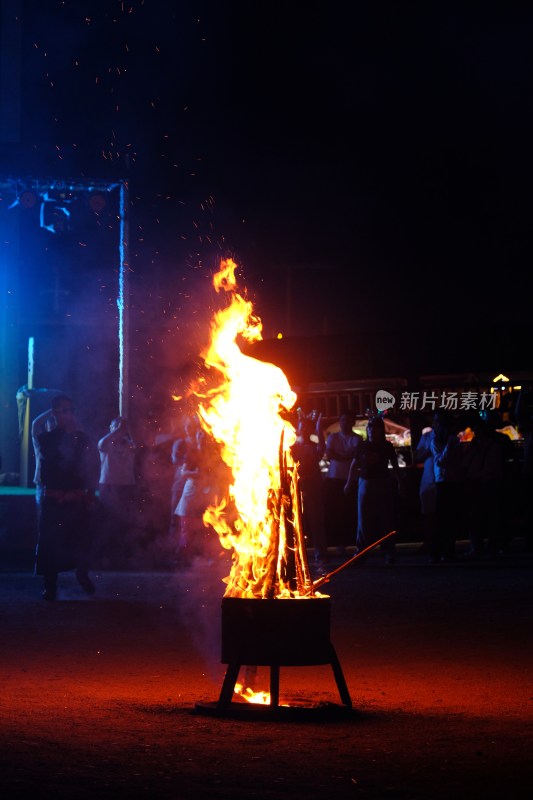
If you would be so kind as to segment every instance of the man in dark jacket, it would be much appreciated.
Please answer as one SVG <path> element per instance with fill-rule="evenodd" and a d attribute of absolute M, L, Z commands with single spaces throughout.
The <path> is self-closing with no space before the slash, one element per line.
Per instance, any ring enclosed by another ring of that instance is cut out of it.
<path fill-rule="evenodd" d="M 56 424 L 56 428 L 41 433 L 38 439 L 41 462 L 42 506 L 39 522 L 39 534 L 36 555 L 35 574 L 44 576 L 43 598 L 48 601 L 55 601 L 57 590 L 57 577 L 59 572 L 75 569 L 78 582 L 88 594 L 94 593 L 94 586 L 88 574 L 90 551 L 90 509 L 94 506 L 99 474 L 99 457 L 97 448 L 86 434 L 78 428 L 71 397 L 60 394 L 53 399 L 52 409 Z"/>

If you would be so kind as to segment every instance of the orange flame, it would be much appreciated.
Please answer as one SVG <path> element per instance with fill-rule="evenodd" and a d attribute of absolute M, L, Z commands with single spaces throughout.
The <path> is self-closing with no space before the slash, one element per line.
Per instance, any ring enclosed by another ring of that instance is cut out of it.
<path fill-rule="evenodd" d="M 250 687 L 246 687 L 240 683 L 236 683 L 234 688 L 235 694 L 242 696 L 249 703 L 261 705 L 270 705 L 270 693 L 265 691 L 256 692 Z"/>
<path fill-rule="evenodd" d="M 253 313 L 252 305 L 236 291 L 235 261 L 228 259 L 222 261 L 219 272 L 214 276 L 213 283 L 218 292 L 225 291 L 228 297 L 228 305 L 215 314 L 211 326 L 210 342 L 202 355 L 215 384 L 202 395 L 198 410 L 203 427 L 220 443 L 222 458 L 231 471 L 232 479 L 228 496 L 216 506 L 208 507 L 203 522 L 216 530 L 224 547 L 232 550 L 233 565 L 227 581 L 225 596 L 252 597 L 295 596 L 294 588 L 283 576 L 283 561 L 287 551 L 286 533 L 289 524 L 283 512 L 282 464 L 293 465 L 289 449 L 295 440 L 295 428 L 281 416 L 281 412 L 290 410 L 297 399 L 283 371 L 275 365 L 257 360 L 242 353 L 237 343 L 238 336 L 249 342 L 261 339 L 261 322 Z"/>

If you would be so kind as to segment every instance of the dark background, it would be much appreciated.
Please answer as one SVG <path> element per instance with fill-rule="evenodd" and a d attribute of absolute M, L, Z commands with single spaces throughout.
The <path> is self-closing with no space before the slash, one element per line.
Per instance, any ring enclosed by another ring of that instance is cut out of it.
<path fill-rule="evenodd" d="M 197 350 L 213 305 L 210 278 L 222 255 L 232 255 L 239 264 L 240 280 L 263 321 L 266 344 L 257 350 L 283 363 L 293 382 L 375 376 L 525 370 L 531 367 L 529 318 L 530 266 L 533 11 L 519 4 L 375 3 L 306 2 L 255 4 L 240 2 L 68 2 L 10 0 L 3 5 L 2 30 L 9 33 L 14 16 L 20 17 L 20 48 L 9 34 L 2 61 L 3 133 L 0 149 L 0 172 L 5 176 L 128 181 L 130 196 L 131 291 L 133 392 L 148 406 L 195 372 Z M 4 195 L 1 206 L 5 226 L 16 217 L 22 234 L 19 301 L 22 363 L 27 330 L 42 324 L 40 336 L 81 348 L 68 358 L 70 373 L 95 369 L 91 361 L 114 360 L 111 336 L 115 322 L 118 225 L 115 198 L 111 192 L 103 209 L 82 208 L 68 233 L 52 234 Z M 41 367 L 56 360 L 42 344 L 40 382 L 49 386 L 55 376 Z M 111 362 L 107 388 L 113 397 L 115 379 Z M 58 376 L 58 380 L 77 390 L 76 381 Z"/>

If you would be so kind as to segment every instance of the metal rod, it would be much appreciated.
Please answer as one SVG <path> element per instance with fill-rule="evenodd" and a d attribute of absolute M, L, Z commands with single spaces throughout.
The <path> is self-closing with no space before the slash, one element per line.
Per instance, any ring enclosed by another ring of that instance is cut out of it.
<path fill-rule="evenodd" d="M 129 229 L 128 204 L 128 190 L 126 181 L 122 181 L 120 185 L 120 232 L 119 251 L 120 259 L 117 303 L 119 319 L 119 328 L 118 332 L 119 346 L 119 414 L 124 417 L 128 417 L 129 391 L 129 255 L 128 251 Z"/>
<path fill-rule="evenodd" d="M 314 589 L 321 586 L 329 581 L 331 577 L 359 559 L 368 552 L 386 540 L 393 535 L 397 533 L 397 530 L 393 530 L 359 552 L 343 564 L 331 572 L 313 582 Z"/>
<path fill-rule="evenodd" d="M 25 406 L 21 446 L 20 463 L 20 487 L 30 487 L 29 463 L 31 434 L 30 436 L 31 422 L 31 392 L 34 388 L 33 384 L 34 372 L 34 337 L 29 337 L 28 342 L 28 362 L 27 385 L 28 393 Z"/>

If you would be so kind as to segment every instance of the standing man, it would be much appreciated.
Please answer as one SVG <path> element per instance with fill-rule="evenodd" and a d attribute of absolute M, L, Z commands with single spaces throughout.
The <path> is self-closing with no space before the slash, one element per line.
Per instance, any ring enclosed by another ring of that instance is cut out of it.
<path fill-rule="evenodd" d="M 42 432 L 37 438 L 40 457 L 40 478 L 42 489 L 42 499 L 39 520 L 39 534 L 36 555 L 35 574 L 43 576 L 44 582 L 43 598 L 48 601 L 55 601 L 57 590 L 57 578 L 59 572 L 75 569 L 77 579 L 86 593 L 93 594 L 95 589 L 89 575 L 91 509 L 95 501 L 95 493 L 98 482 L 100 461 L 97 448 L 86 434 L 79 429 L 74 413 L 75 409 L 69 395 L 61 394 L 53 399 L 52 410 L 56 425 L 53 429 Z"/>
<path fill-rule="evenodd" d="M 345 491 L 351 463 L 357 451 L 363 440 L 362 436 L 353 431 L 356 417 L 352 411 L 347 411 L 340 414 L 339 419 L 340 430 L 329 434 L 326 441 L 326 456 L 329 462 L 328 471 L 323 483 L 324 493 L 324 506 L 327 544 L 338 548 L 339 555 L 343 556 L 346 546 L 355 544 L 357 527 L 357 497 L 358 485 L 357 480 L 350 482 L 349 489 Z"/>
<path fill-rule="evenodd" d="M 109 432 L 99 440 L 97 445 L 100 457 L 99 497 L 102 510 L 102 526 L 103 538 L 101 555 L 105 562 L 115 568 L 125 563 L 132 547 L 131 534 L 133 527 L 137 525 L 136 446 L 129 429 L 127 420 L 120 415 L 111 421 Z"/>
<path fill-rule="evenodd" d="M 31 428 L 31 436 L 35 459 L 35 464 L 34 483 L 36 487 L 36 496 L 37 522 L 38 524 L 42 504 L 43 490 L 41 479 L 41 456 L 39 442 L 39 436 L 46 430 L 51 430 L 55 425 L 55 420 L 52 409 L 50 408 L 35 418 L 32 423 Z"/>
<path fill-rule="evenodd" d="M 358 448 L 352 462 L 346 487 L 347 491 L 358 475 L 358 513 L 357 550 L 360 552 L 397 528 L 399 489 L 401 476 L 396 452 L 392 443 L 387 440 L 383 418 L 380 416 L 370 417 L 367 426 L 367 437 Z M 389 539 L 381 545 L 386 563 L 392 565 L 395 561 L 395 544 Z"/>

